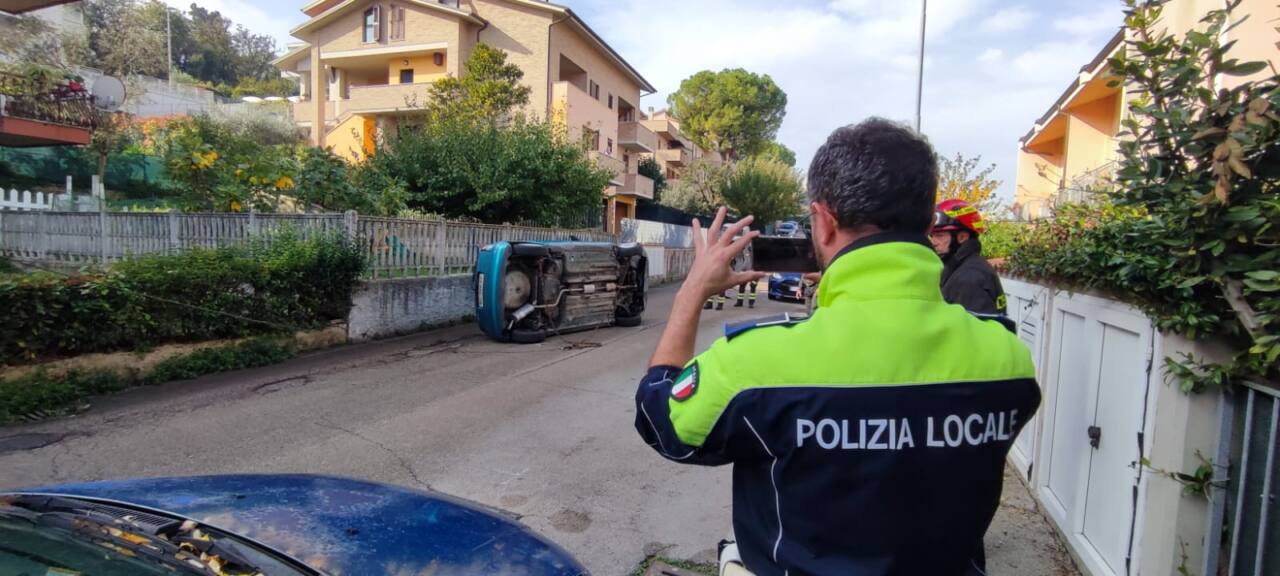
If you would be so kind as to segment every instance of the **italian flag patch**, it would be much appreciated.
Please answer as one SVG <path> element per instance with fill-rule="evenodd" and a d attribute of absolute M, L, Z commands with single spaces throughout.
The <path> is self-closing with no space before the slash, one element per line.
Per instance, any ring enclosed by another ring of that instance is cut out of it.
<path fill-rule="evenodd" d="M 671 390 L 671 396 L 677 401 L 682 402 L 690 398 L 696 393 L 698 382 L 698 366 L 696 362 L 683 371 L 676 380 Z"/>

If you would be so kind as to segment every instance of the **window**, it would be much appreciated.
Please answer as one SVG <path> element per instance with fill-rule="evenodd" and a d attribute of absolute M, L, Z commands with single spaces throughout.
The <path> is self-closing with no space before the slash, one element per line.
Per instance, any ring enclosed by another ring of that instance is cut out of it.
<path fill-rule="evenodd" d="M 593 99 L 600 100 L 599 85 L 594 81 L 589 81 L 589 94 Z"/>
<path fill-rule="evenodd" d="M 377 42 L 381 39 L 380 30 L 380 6 L 376 5 L 368 9 L 364 13 L 364 23 L 363 42 L 368 43 L 373 43 Z"/>
<path fill-rule="evenodd" d="M 389 39 L 392 41 L 402 41 L 405 37 L 405 7 L 392 4 L 390 15 L 390 26 Z"/>
<path fill-rule="evenodd" d="M 400 69 L 399 82 L 402 84 L 410 84 L 414 83 L 414 69 Z"/>
<path fill-rule="evenodd" d="M 614 143 L 612 137 L 607 140 L 606 154 L 612 157 L 614 149 Z"/>
<path fill-rule="evenodd" d="M 590 131 L 591 150 L 600 150 L 600 135 L 599 131 L 593 131 Z"/>

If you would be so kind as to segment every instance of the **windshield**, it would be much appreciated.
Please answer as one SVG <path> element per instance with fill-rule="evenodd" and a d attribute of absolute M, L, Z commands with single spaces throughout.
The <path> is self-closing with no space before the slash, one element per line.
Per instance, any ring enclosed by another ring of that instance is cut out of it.
<path fill-rule="evenodd" d="M 71 499 L 39 496 L 17 496 L 0 499 L 0 574 L 78 574 L 107 575 L 193 574 L 217 576 L 247 576 L 263 574 L 304 574 L 270 554 L 232 536 L 191 522 Z"/>

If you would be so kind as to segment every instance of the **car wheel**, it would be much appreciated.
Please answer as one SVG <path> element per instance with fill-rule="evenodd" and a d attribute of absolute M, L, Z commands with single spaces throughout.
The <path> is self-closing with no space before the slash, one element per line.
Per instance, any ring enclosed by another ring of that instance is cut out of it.
<path fill-rule="evenodd" d="M 533 344 L 543 342 L 546 338 L 546 333 L 543 331 L 521 330 L 511 330 L 511 341 L 515 343 L 524 344 Z"/>
<path fill-rule="evenodd" d="M 622 327 L 635 327 L 640 326 L 642 322 L 642 318 L 639 314 L 635 316 L 619 316 L 615 317 L 615 326 Z"/>

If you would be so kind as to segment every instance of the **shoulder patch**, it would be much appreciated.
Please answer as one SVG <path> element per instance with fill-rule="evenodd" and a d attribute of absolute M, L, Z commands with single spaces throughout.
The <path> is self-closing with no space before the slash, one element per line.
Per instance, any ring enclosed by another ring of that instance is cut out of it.
<path fill-rule="evenodd" d="M 732 324 L 725 324 L 724 333 L 727 340 L 731 340 L 740 335 L 754 329 L 758 328 L 774 326 L 793 326 L 808 320 L 808 316 L 804 314 L 797 314 L 785 313 L 783 314 L 765 317 Z"/>
<path fill-rule="evenodd" d="M 684 402 L 693 396 L 697 392 L 699 369 L 696 361 L 685 369 L 675 381 L 671 389 L 671 395 L 677 402 Z"/>
<path fill-rule="evenodd" d="M 1017 325 L 1013 319 L 1004 314 L 996 314 L 972 313 L 972 315 L 980 320 L 989 321 L 994 321 L 998 322 L 1007 329 L 1007 330 L 1016 335 L 1018 331 Z"/>

